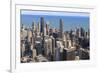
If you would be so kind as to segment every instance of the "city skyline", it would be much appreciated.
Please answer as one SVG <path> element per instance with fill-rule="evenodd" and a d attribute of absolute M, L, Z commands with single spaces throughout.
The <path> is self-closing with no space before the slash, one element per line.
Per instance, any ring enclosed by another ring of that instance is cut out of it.
<path fill-rule="evenodd" d="M 20 57 L 21 59 L 21 63 L 39 62 L 43 62 L 58 61 L 63 61 L 80 60 L 89 60 L 90 58 L 90 39 L 89 22 L 89 14 L 79 13 L 74 13 L 56 12 L 43 12 L 39 11 L 33 12 L 35 11 L 30 12 L 30 11 L 28 12 L 22 12 L 21 21 L 20 39 L 21 44 L 20 42 L 21 49 L 20 47 L 21 53 Z M 25 22 L 29 22 L 30 24 L 30 26 L 24 23 Z M 25 29 L 24 27 L 25 25 Z M 30 15 L 27 15 L 28 14 Z"/>
<path fill-rule="evenodd" d="M 34 11 L 22 10 L 21 13 L 21 24 L 25 25 L 26 26 L 31 26 L 33 21 L 34 22 L 36 23 L 34 24 L 38 24 L 39 20 L 40 22 L 40 17 L 44 17 L 45 23 L 47 23 L 53 28 L 54 28 L 58 29 L 59 27 L 59 19 L 62 19 L 64 23 L 64 31 L 68 31 L 72 29 L 75 29 L 77 27 L 81 27 L 85 29 L 87 32 L 89 28 L 89 13 L 79 13 L 75 12 L 77 13 L 69 12 L 56 12 L 42 11 Z"/>

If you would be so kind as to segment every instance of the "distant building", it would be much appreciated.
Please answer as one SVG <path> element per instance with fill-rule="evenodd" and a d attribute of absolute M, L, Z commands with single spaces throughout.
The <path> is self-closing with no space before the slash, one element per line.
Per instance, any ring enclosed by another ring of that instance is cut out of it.
<path fill-rule="evenodd" d="M 32 43 L 32 31 L 31 30 L 27 30 L 28 35 L 27 33 L 28 37 L 28 42 Z"/>
<path fill-rule="evenodd" d="M 38 22 L 37 27 L 37 33 L 41 34 L 40 33 L 40 22 Z"/>
<path fill-rule="evenodd" d="M 35 60 L 36 55 L 37 57 L 37 53 L 36 49 L 31 50 L 33 51 L 33 60 Z"/>
<path fill-rule="evenodd" d="M 60 22 L 59 31 L 60 29 L 60 35 L 59 33 L 60 38 L 63 38 L 63 22 L 61 18 L 59 22 Z"/>
<path fill-rule="evenodd" d="M 32 23 L 32 31 L 35 32 L 36 30 L 36 26 L 34 20 Z"/>
<path fill-rule="evenodd" d="M 46 23 L 46 35 L 49 35 L 49 31 L 50 27 L 49 28 L 49 23 Z"/>
<path fill-rule="evenodd" d="M 25 44 L 24 43 L 20 43 L 22 44 L 21 47 L 21 57 L 24 57 L 25 48 Z"/>
<path fill-rule="evenodd" d="M 37 53 L 37 55 L 42 54 L 42 43 L 41 45 L 40 41 L 35 41 L 35 46 Z"/>
<path fill-rule="evenodd" d="M 40 20 L 40 32 L 43 33 L 44 33 L 44 17 L 41 17 Z"/>

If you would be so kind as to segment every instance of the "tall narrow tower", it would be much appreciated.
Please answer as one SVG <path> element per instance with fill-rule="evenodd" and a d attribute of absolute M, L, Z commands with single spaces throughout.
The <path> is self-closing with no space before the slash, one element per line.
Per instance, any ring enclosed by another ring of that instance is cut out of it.
<path fill-rule="evenodd" d="M 32 32 L 34 32 L 35 28 L 35 24 L 36 23 L 32 22 Z"/>
<path fill-rule="evenodd" d="M 62 40 L 63 37 L 63 22 L 61 18 L 60 21 L 60 34 L 59 35 Z"/>
<path fill-rule="evenodd" d="M 49 29 L 50 22 L 46 22 L 46 34 L 49 35 L 49 31 L 50 27 Z"/>
<path fill-rule="evenodd" d="M 41 27 L 40 32 L 43 33 L 44 33 L 44 18 L 42 16 L 40 19 L 40 25 Z"/>
<path fill-rule="evenodd" d="M 43 40 L 42 41 L 42 50 L 44 50 L 44 18 L 42 16 L 40 19 L 40 24 L 41 28 L 40 26 L 40 31 L 42 35 Z"/>
<path fill-rule="evenodd" d="M 39 34 L 40 32 L 40 23 L 38 21 L 37 28 Z"/>

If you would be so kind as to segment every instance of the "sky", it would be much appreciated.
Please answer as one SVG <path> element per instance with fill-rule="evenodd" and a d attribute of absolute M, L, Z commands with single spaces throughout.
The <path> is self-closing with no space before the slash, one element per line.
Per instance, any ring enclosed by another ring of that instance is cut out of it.
<path fill-rule="evenodd" d="M 39 21 L 40 23 L 40 17 L 44 17 L 44 19 L 45 23 L 49 23 L 49 24 L 51 27 L 59 29 L 59 20 L 62 19 L 64 24 L 64 31 L 68 31 L 72 29 L 75 29 L 77 27 L 82 27 L 87 31 L 89 28 L 89 19 L 90 21 L 89 17 L 89 13 L 85 13 L 73 12 L 60 12 L 46 11 L 37 11 L 25 10 L 21 10 L 21 24 L 25 25 L 26 26 L 31 26 L 33 21 L 37 24 Z"/>

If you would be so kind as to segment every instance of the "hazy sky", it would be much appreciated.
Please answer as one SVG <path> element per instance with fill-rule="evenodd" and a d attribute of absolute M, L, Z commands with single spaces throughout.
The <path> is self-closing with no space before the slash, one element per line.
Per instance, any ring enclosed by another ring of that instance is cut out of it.
<path fill-rule="evenodd" d="M 73 29 L 76 27 L 83 27 L 86 31 L 89 27 L 89 13 L 81 13 L 77 12 L 79 13 L 67 12 L 57 12 L 43 11 L 27 11 L 23 10 L 25 11 L 22 10 L 21 13 L 21 24 L 24 24 L 26 26 L 31 26 L 33 21 L 37 24 L 39 21 L 40 23 L 40 17 L 44 17 L 45 22 L 51 23 L 50 24 L 50 26 L 56 28 L 60 29 L 59 28 L 59 19 L 62 19 L 64 23 L 64 30 L 68 30 Z"/>

